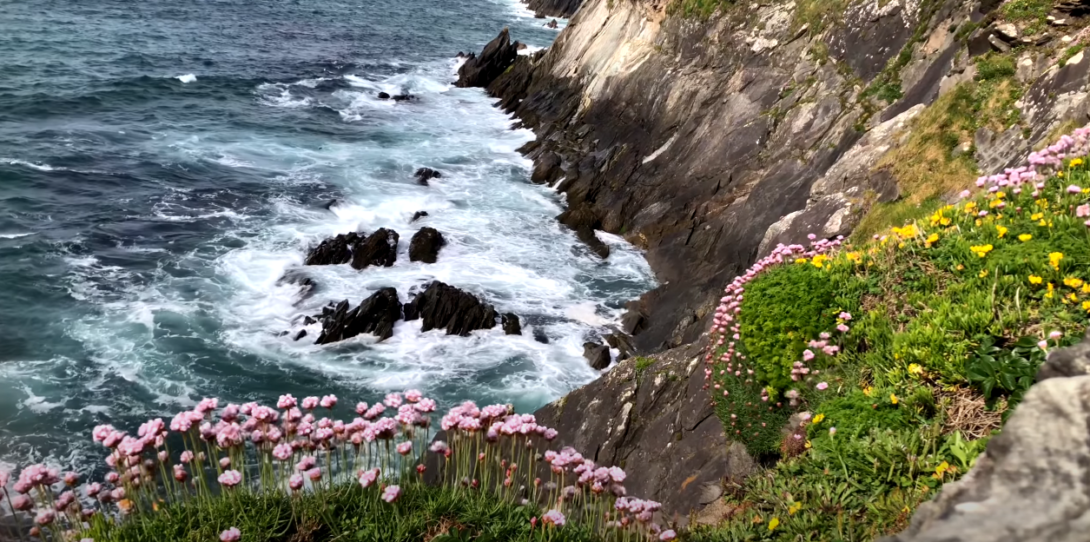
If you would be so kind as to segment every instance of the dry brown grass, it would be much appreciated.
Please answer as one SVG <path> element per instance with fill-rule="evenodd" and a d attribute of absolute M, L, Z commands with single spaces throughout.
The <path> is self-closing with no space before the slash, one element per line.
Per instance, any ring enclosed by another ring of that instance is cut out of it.
<path fill-rule="evenodd" d="M 948 434 L 959 430 L 966 439 L 974 440 L 988 436 L 992 431 L 1001 427 L 1002 421 L 1002 416 L 1006 409 L 1006 403 L 1001 401 L 992 412 L 985 407 L 985 399 L 979 393 L 967 388 L 959 388 L 954 390 L 933 390 L 945 415 L 943 431 Z"/>

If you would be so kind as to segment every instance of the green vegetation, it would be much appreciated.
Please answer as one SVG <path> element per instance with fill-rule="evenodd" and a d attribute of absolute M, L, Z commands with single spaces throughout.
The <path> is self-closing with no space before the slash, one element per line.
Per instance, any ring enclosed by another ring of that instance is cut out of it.
<path fill-rule="evenodd" d="M 1069 60 L 1084 49 L 1085 45 L 1080 43 L 1067 48 L 1061 55 L 1058 61 L 1058 66 L 1062 67 L 1066 65 Z"/>
<path fill-rule="evenodd" d="M 464 491 L 413 484 L 406 487 L 395 505 L 376 498 L 375 489 L 368 491 L 355 484 L 346 484 L 329 491 L 291 496 L 281 493 L 242 493 L 225 498 L 165 507 L 157 513 L 134 517 L 118 526 L 104 521 L 97 522 L 89 534 L 95 541 L 143 542 L 178 541 L 205 542 L 219 540 L 220 533 L 231 527 L 239 528 L 244 542 L 271 541 L 332 541 L 415 542 L 423 540 L 434 542 L 453 542 L 465 540 L 492 542 L 543 540 L 541 525 L 531 528 L 531 518 L 540 514 L 534 507 L 515 505 L 486 493 Z M 552 541 L 586 541 L 597 540 L 591 533 L 569 525 L 552 533 Z"/>
<path fill-rule="evenodd" d="M 928 198 L 915 210 L 922 218 L 881 232 L 880 239 L 807 254 L 782 258 L 783 263 L 758 262 L 756 277 L 744 284 L 744 299 L 733 322 L 739 325 L 737 338 L 727 331 L 712 364 L 712 391 L 723 426 L 754 454 L 776 464 L 725 497 L 733 513 L 724 526 L 691 532 L 689 540 L 870 540 L 904 529 L 915 507 L 970 468 L 990 437 L 1032 384 L 1047 350 L 1076 342 L 1087 324 L 1090 307 L 1090 187 L 1090 172 L 1080 159 L 1068 160 L 1037 194 L 1032 183 L 998 188 L 952 206 Z M 946 111 L 968 112 L 980 97 L 972 91 L 1010 76 L 1010 65 L 1004 58 L 984 58 L 978 81 L 947 96 Z M 970 121 L 965 116 L 947 115 L 953 130 Z M 887 205 L 884 217 L 893 220 L 905 217 Z M 734 314 L 730 304 L 720 312 Z"/>
<path fill-rule="evenodd" d="M 1031 35 L 1039 32 L 1045 28 L 1047 24 L 1046 18 L 1054 3 L 1052 0 L 1011 0 L 1002 5 L 1002 14 L 1005 19 L 1022 23 L 1024 33 Z"/>

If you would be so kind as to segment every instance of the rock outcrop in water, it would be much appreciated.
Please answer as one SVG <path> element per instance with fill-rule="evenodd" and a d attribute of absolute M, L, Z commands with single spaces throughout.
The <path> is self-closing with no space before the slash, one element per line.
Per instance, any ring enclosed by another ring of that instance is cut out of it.
<path fill-rule="evenodd" d="M 583 355 L 587 360 L 591 367 L 597 370 L 603 370 L 609 366 L 611 362 L 611 357 L 609 347 L 595 342 L 586 342 L 584 345 L 584 351 Z"/>
<path fill-rule="evenodd" d="M 448 335 L 457 335 L 468 336 L 473 330 L 490 329 L 496 326 L 497 313 L 493 306 L 483 302 L 475 296 L 439 281 L 434 281 L 423 292 L 416 295 L 410 303 L 404 305 L 405 320 L 423 319 L 422 330 L 426 332 L 435 329 L 444 329 Z"/>
<path fill-rule="evenodd" d="M 511 43 L 508 29 L 504 28 L 497 37 L 486 45 L 479 56 L 471 53 L 457 72 L 459 76 L 455 84 L 459 87 L 487 87 L 511 65 L 518 56 L 518 42 Z"/>
<path fill-rule="evenodd" d="M 389 267 L 395 263 L 397 256 L 397 247 L 399 240 L 399 235 L 396 231 L 381 228 L 365 239 L 360 240 L 353 246 L 351 262 L 352 267 L 359 270 L 373 265 Z"/>
<path fill-rule="evenodd" d="M 414 234 L 410 242 L 409 253 L 410 261 L 428 263 L 436 263 L 439 251 L 445 245 L 446 241 L 440 232 L 434 228 L 428 227 L 424 227 Z"/>
<path fill-rule="evenodd" d="M 519 317 L 513 313 L 506 313 L 502 315 L 501 322 L 502 329 L 504 330 L 505 335 L 521 335 L 522 333 L 521 323 Z"/>
<path fill-rule="evenodd" d="M 397 320 L 401 319 L 402 307 L 395 289 L 390 287 L 380 289 L 362 302 L 354 309 L 349 309 L 349 303 L 346 299 L 340 303 L 329 314 L 321 316 L 322 331 L 315 344 L 327 344 L 347 339 L 366 333 L 377 335 L 379 342 L 393 336 L 393 327 Z"/>
<path fill-rule="evenodd" d="M 442 176 L 441 172 L 427 167 L 423 167 L 416 170 L 414 176 L 419 184 L 428 185 L 428 180 L 435 178 L 441 178 Z"/>
<path fill-rule="evenodd" d="M 323 241 L 316 247 L 309 251 L 304 261 L 304 265 L 336 265 L 346 263 L 351 260 L 354 247 L 363 239 L 356 232 L 341 234 Z"/>
<path fill-rule="evenodd" d="M 1051 352 L 1038 374 L 1039 383 L 1032 387 L 1006 423 L 1001 433 L 990 441 L 985 452 L 962 480 L 944 485 L 935 499 L 919 506 L 908 529 L 886 542 L 1074 542 L 1087 540 L 1085 518 L 1090 517 L 1090 428 L 1090 335 L 1089 331 L 1081 344 Z"/>

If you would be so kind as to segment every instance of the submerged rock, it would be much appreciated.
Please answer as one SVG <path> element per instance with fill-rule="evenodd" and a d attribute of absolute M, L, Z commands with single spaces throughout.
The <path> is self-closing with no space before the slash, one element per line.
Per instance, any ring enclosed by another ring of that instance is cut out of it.
<path fill-rule="evenodd" d="M 518 42 L 512 43 L 509 36 L 509 30 L 505 27 L 499 35 L 485 46 L 480 55 L 470 54 L 458 71 L 459 77 L 455 84 L 459 87 L 486 87 L 506 70 L 515 60 L 518 56 Z"/>
<path fill-rule="evenodd" d="M 554 19 L 544 25 L 547 28 L 554 29 L 558 28 L 558 23 L 556 19 Z"/>
<path fill-rule="evenodd" d="M 400 319 L 402 307 L 395 289 L 391 287 L 379 289 L 353 310 L 349 310 L 349 303 L 346 299 L 340 303 L 331 311 L 322 318 L 323 330 L 315 344 L 327 344 L 347 339 L 365 333 L 374 334 L 381 341 L 392 336 L 394 323 Z"/>
<path fill-rule="evenodd" d="M 346 234 L 341 234 L 323 241 L 316 247 L 310 250 L 307 255 L 304 262 L 305 265 L 336 265 L 346 263 L 351 260 L 353 248 L 361 239 L 360 235 L 354 232 Z"/>
<path fill-rule="evenodd" d="M 417 169 L 414 175 L 418 182 L 418 183 L 427 186 L 429 180 L 435 178 L 441 178 L 442 176 L 441 172 L 427 167 Z"/>
<path fill-rule="evenodd" d="M 445 244 L 445 239 L 439 231 L 430 227 L 425 227 L 414 234 L 410 242 L 409 253 L 410 261 L 414 262 L 419 261 L 425 263 L 436 263 L 438 252 Z"/>
<path fill-rule="evenodd" d="M 522 335 L 520 320 L 518 316 L 513 313 L 507 313 L 502 316 L 501 325 L 506 335 Z"/>
<path fill-rule="evenodd" d="M 409 101 L 413 101 L 417 99 L 416 95 L 408 94 L 400 94 L 392 96 L 392 99 L 396 102 Z"/>
<path fill-rule="evenodd" d="M 414 222 L 420 218 L 429 216 L 429 214 L 425 211 L 416 211 L 410 221 L 410 223 Z"/>
<path fill-rule="evenodd" d="M 292 284 L 299 287 L 298 301 L 304 300 L 312 296 L 317 288 L 317 282 L 302 272 L 296 269 L 287 271 L 277 282 L 278 285 Z"/>
<path fill-rule="evenodd" d="M 473 295 L 438 281 L 429 284 L 423 292 L 416 295 L 412 301 L 404 306 L 405 320 L 423 319 L 422 330 L 426 332 L 435 329 L 444 329 L 448 335 L 468 336 L 474 330 L 493 328 L 496 324 L 497 313 L 493 306 L 483 302 Z"/>
<path fill-rule="evenodd" d="M 387 100 L 391 98 L 390 94 L 389 94 L 385 92 L 380 92 L 377 94 L 377 98 L 383 100 Z"/>
<path fill-rule="evenodd" d="M 365 239 L 356 243 L 352 250 L 351 264 L 354 269 L 363 269 L 372 265 L 390 267 L 395 263 L 397 255 L 397 247 L 399 240 L 399 235 L 396 231 L 381 228 Z"/>
<path fill-rule="evenodd" d="M 584 345 L 584 356 L 588 361 L 592 368 L 598 370 L 602 370 L 608 367 L 611 362 L 611 357 L 609 347 L 595 342 L 586 342 Z"/>

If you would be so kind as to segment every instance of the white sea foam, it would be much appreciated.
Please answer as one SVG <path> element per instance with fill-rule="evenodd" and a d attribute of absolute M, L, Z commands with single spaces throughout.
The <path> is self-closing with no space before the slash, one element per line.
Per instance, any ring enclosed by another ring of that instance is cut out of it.
<path fill-rule="evenodd" d="M 194 82 L 198 79 L 194 74 L 191 73 L 187 74 L 181 75 L 174 77 L 181 82 L 186 84 Z"/>
<path fill-rule="evenodd" d="M 38 164 L 18 159 L 0 158 L 0 161 L 13 165 L 18 165 L 34 169 L 40 171 L 48 172 L 55 171 L 53 167 L 47 164 Z"/>
<path fill-rule="evenodd" d="M 14 239 L 29 236 L 34 234 L 32 233 L 0 233 L 0 239 Z"/>

